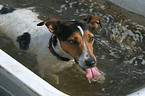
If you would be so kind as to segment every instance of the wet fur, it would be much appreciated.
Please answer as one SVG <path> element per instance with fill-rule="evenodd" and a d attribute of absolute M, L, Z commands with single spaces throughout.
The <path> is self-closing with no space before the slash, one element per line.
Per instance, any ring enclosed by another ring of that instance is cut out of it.
<path fill-rule="evenodd" d="M 37 69 L 39 70 L 39 74 L 43 77 L 49 77 L 54 78 L 51 80 L 58 82 L 58 76 L 55 74 L 61 71 L 65 68 L 72 66 L 73 62 L 74 63 L 73 61 L 67 62 L 63 63 L 65 62 L 59 60 L 54 56 L 51 54 L 48 48 L 49 45 L 48 45 L 50 37 L 51 37 L 52 33 L 50 33 L 46 26 L 44 26 L 38 27 L 37 24 L 43 21 L 41 20 L 40 20 L 36 17 L 39 15 L 33 12 L 29 9 L 18 9 L 14 11 L 9 13 L 0 15 L 0 32 L 2 32 L 9 38 L 10 38 L 17 47 L 19 49 L 24 50 L 31 54 L 37 58 L 38 64 Z M 29 39 L 24 39 L 24 37 L 26 37 Z M 27 33 L 27 34 L 24 33 L 28 32 Z M 27 35 L 30 34 L 29 36 Z M 57 45 L 56 47 L 58 47 Z M 27 46 L 24 46 L 25 45 Z"/>
<path fill-rule="evenodd" d="M 74 64 L 74 60 L 70 60 L 69 62 L 65 62 L 58 59 L 52 54 L 48 48 L 50 39 L 52 34 L 54 34 L 59 38 L 60 42 L 56 42 L 55 47 L 56 50 L 55 51 L 63 56 L 73 59 L 74 57 L 79 63 L 78 58 L 79 57 L 75 57 L 76 54 L 73 56 L 67 55 L 70 53 L 66 51 L 69 51 L 68 48 L 65 48 L 65 45 L 69 44 L 68 41 L 69 38 L 75 33 L 81 36 L 78 30 L 77 26 L 81 26 L 84 30 L 86 30 L 90 32 L 98 26 L 95 22 L 96 22 L 94 18 L 92 21 L 92 16 L 88 17 L 91 20 L 86 19 L 86 18 L 83 20 L 64 22 L 60 22 L 59 20 L 55 19 L 49 19 L 44 22 L 41 20 L 40 20 L 36 17 L 39 15 L 33 12 L 28 8 L 29 9 L 22 9 L 10 10 L 5 9 L 0 11 L 1 15 L 0 16 L 0 31 L 7 35 L 8 37 L 12 39 L 14 43 L 19 49 L 24 50 L 36 57 L 38 61 L 38 69 L 41 76 L 51 77 L 54 77 L 58 84 L 58 77 L 56 74 L 66 68 L 70 67 Z M 90 53 L 89 53 L 92 58 L 95 58 L 95 56 L 90 54 L 93 54 L 93 49 L 90 48 Z M 77 53 L 78 55 L 82 54 L 81 50 L 76 49 L 77 51 L 81 53 Z M 86 25 L 86 22 L 90 22 L 90 25 Z M 83 50 L 83 46 L 79 48 Z M 46 22 L 49 20 L 51 20 L 50 22 Z M 46 25 L 47 26 L 42 26 L 42 25 Z M 61 45 L 62 47 L 62 48 L 60 47 Z M 3 12 L 6 11 L 8 12 Z M 89 27 L 91 26 L 92 28 Z M 48 29 L 49 27 L 49 31 Z M 64 43 L 64 47 L 63 45 Z"/>

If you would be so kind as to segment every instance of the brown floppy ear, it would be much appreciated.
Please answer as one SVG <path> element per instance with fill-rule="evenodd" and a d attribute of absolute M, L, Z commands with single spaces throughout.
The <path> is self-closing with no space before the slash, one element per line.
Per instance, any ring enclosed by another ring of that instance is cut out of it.
<path fill-rule="evenodd" d="M 40 22 L 40 23 L 36 25 L 39 26 L 46 25 L 51 33 L 56 34 L 54 35 L 58 35 L 60 32 L 60 21 L 57 19 L 51 18 L 53 19 L 48 19 L 44 22 Z"/>
<path fill-rule="evenodd" d="M 102 29 L 102 27 L 101 23 L 98 17 L 90 15 L 89 15 L 85 17 L 84 20 L 85 21 L 89 24 L 90 24 L 90 28 L 91 27 L 94 29 L 98 28 L 98 23 Z"/>

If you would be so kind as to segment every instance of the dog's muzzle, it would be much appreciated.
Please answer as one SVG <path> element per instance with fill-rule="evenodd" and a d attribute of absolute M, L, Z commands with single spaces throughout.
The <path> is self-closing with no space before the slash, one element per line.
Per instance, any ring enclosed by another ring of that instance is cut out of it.
<path fill-rule="evenodd" d="M 91 79 L 97 77 L 100 73 L 95 69 L 97 69 L 96 66 L 96 60 L 93 58 L 89 58 L 83 61 L 84 60 L 81 61 L 80 59 L 79 62 L 75 62 L 86 72 L 86 75 L 87 79 Z"/>
<path fill-rule="evenodd" d="M 96 63 L 95 59 L 89 59 L 85 61 L 86 63 L 87 68 L 85 68 L 86 72 L 86 76 L 89 80 L 90 79 L 97 77 L 100 73 L 96 70 Z"/>

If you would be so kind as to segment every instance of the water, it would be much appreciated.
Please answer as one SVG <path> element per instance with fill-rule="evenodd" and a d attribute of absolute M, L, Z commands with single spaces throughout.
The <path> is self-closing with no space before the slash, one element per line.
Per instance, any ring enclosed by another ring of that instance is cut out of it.
<path fill-rule="evenodd" d="M 95 34 L 94 52 L 98 61 L 97 67 L 105 73 L 106 78 L 105 82 L 101 84 L 94 82 L 89 83 L 85 76 L 78 72 L 74 65 L 72 68 L 70 68 L 65 70 L 59 74 L 60 80 L 60 85 L 53 84 L 50 80 L 46 80 L 62 91 L 71 95 L 72 96 L 123 96 L 140 88 L 145 86 L 145 46 L 145 17 L 132 13 L 120 8 L 105 0 L 48 0 L 0 0 L 0 4 L 11 7 L 16 8 L 21 8 L 34 7 L 33 11 L 40 14 L 39 18 L 44 20 L 48 18 L 57 18 L 61 20 L 81 19 L 84 15 L 89 14 L 95 15 L 100 17 L 102 24 L 103 28 L 98 28 L 94 34 Z M 0 37 L 0 48 L 4 49 L 8 53 L 36 73 L 38 71 L 33 69 L 37 64 L 36 59 L 31 57 L 27 53 L 17 50 L 12 43 L 10 39 L 2 35 Z"/>

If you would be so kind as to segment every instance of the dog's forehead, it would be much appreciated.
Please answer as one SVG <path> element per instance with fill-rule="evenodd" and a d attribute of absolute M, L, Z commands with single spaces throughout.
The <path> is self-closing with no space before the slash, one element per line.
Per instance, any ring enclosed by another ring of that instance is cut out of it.
<path fill-rule="evenodd" d="M 68 22 L 63 23 L 63 26 L 66 28 L 68 27 L 68 28 L 73 28 L 75 30 L 77 29 L 77 26 L 80 26 L 84 28 L 86 24 L 85 22 L 82 23 L 82 22 L 79 21 L 68 21 Z M 75 28 L 75 29 L 74 28 Z"/>
<path fill-rule="evenodd" d="M 62 29 L 61 36 L 64 41 L 68 39 L 67 38 L 71 36 L 74 32 L 78 32 L 82 37 L 84 35 L 84 31 L 86 28 L 85 24 L 86 25 L 85 23 L 81 23 L 77 21 L 68 21 L 70 22 L 66 22 L 62 24 Z"/>

